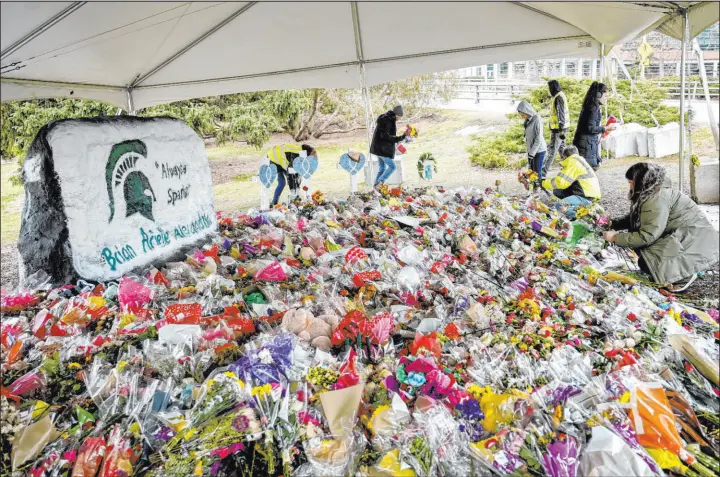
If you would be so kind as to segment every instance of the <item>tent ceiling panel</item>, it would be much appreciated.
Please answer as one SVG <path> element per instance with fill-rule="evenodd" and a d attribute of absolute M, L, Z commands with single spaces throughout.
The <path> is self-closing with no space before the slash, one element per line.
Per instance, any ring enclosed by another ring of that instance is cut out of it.
<path fill-rule="evenodd" d="M 46 21 L 52 18 L 70 6 L 73 2 L 0 2 L 0 16 L 3 20 L 0 30 L 0 41 L 3 51 L 10 46 L 18 41 L 26 35 L 42 25 Z"/>
<path fill-rule="evenodd" d="M 437 2 L 408 4 L 404 3 L 377 3 L 358 3 L 359 19 L 363 48 L 364 58 L 368 60 L 471 47 L 476 47 L 503 43 L 577 36 L 588 36 L 585 32 L 575 27 L 510 3 L 468 2 Z M 437 31 L 442 24 L 442 34 L 430 34 Z"/>
<path fill-rule="evenodd" d="M 247 91 L 313 87 L 358 87 L 359 59 L 365 61 L 367 84 L 376 84 L 419 74 L 487 63 L 559 57 L 592 57 L 599 53 L 598 41 L 615 45 L 657 26 L 678 37 L 677 6 L 689 6 L 693 36 L 718 18 L 717 2 L 692 2 L 677 4 L 666 2 L 441 2 L 408 4 L 400 2 L 360 2 L 356 3 L 360 38 L 356 37 L 352 2 L 156 2 L 138 2 L 1 2 L 2 100 L 59 95 L 97 99 L 126 104 L 125 90 L 131 90 L 136 108 L 194 97 Z M 48 84 L 12 82 L 12 78 L 42 81 Z M 116 90 L 98 89 L 97 85 L 108 86 Z M 97 86 L 78 86 L 78 82 Z"/>
<path fill-rule="evenodd" d="M 529 58 L 560 58 L 564 57 L 583 58 L 595 58 L 599 56 L 600 44 L 586 36 L 584 40 L 576 40 L 552 41 L 537 43 L 516 44 L 510 49 L 506 47 L 489 48 L 432 56 L 425 56 L 418 61 L 418 57 L 401 60 L 373 62 L 366 65 L 366 74 L 367 84 L 371 86 L 391 81 L 401 77 L 411 76 L 460 68 L 471 65 L 489 64 L 499 62 L 527 60 Z"/>
<path fill-rule="evenodd" d="M 141 86 L 174 83 L 181 77 L 184 82 L 255 74 L 353 62 L 357 61 L 350 4 L 346 2 L 328 3 L 265 3 L 261 2 L 254 5 L 201 43 L 181 56 L 147 80 L 140 83 Z M 322 29 L 307 28 L 322 23 Z"/>
<path fill-rule="evenodd" d="M 667 7 L 655 8 L 624 2 L 524 2 L 528 6 L 547 13 L 557 18 L 576 26 L 591 35 L 600 42 L 609 45 L 619 44 L 634 38 L 650 26 L 656 23 L 666 15 Z"/>
<path fill-rule="evenodd" d="M 297 88 L 360 88 L 357 65 L 351 64 L 346 66 L 298 71 L 284 74 L 262 75 L 246 77 L 221 79 L 204 82 L 186 83 L 175 85 L 141 87 L 132 91 L 135 107 L 140 108 L 194 98 L 234 93 Z"/>
<path fill-rule="evenodd" d="M 690 38 L 693 38 L 713 24 L 717 22 L 720 16 L 720 4 L 713 2 L 700 2 L 690 7 L 688 17 L 689 22 Z M 677 15 L 664 22 L 659 28 L 660 31 L 668 35 L 677 39 L 682 39 L 682 25 L 683 23 L 681 15 Z"/>
<path fill-rule="evenodd" d="M 132 4 L 133 8 L 109 8 L 113 4 L 88 2 L 78 8 L 68 17 L 49 28 L 39 36 L 9 57 L 3 59 L 3 62 L 21 60 L 29 64 L 34 61 L 41 61 L 46 58 L 76 50 L 102 48 L 106 42 L 123 42 L 132 38 L 139 31 L 152 31 L 163 28 L 180 15 L 187 4 L 177 3 L 143 2 Z M 52 15 L 47 12 L 43 15 L 48 18 Z M 157 32 L 158 37 L 162 37 L 162 32 Z M 38 2 L 47 6 L 49 2 Z M 46 10 L 55 10 L 45 6 Z"/>
<path fill-rule="evenodd" d="M 0 97 L 4 98 L 11 98 L 14 100 L 24 100 L 50 98 L 64 97 L 71 98 L 80 98 L 100 101 L 115 105 L 123 109 L 127 110 L 127 92 L 119 88 L 112 89 L 75 86 L 66 86 L 50 84 L 43 85 L 33 84 L 20 84 L 3 81 L 0 85 Z"/>

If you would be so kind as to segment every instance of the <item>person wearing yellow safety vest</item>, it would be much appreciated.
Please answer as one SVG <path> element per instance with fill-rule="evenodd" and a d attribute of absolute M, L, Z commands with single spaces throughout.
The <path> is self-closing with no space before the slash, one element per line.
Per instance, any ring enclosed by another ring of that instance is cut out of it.
<path fill-rule="evenodd" d="M 551 137 L 547 153 L 543 165 L 543 172 L 542 176 L 546 177 L 554 162 L 556 153 L 561 155 L 565 147 L 565 143 L 568 126 L 570 122 L 570 114 L 567 99 L 558 81 L 554 79 L 548 82 L 548 85 L 551 97 L 551 108 L 550 125 Z"/>
<path fill-rule="evenodd" d="M 269 150 L 267 154 L 269 161 L 277 166 L 278 172 L 278 184 L 276 188 L 271 206 L 277 205 L 286 184 L 286 178 L 293 198 L 299 194 L 300 178 L 297 173 L 291 173 L 292 161 L 296 158 L 300 156 L 302 151 L 306 152 L 307 156 L 317 156 L 315 148 L 309 145 L 284 144 L 273 147 Z"/>
<path fill-rule="evenodd" d="M 556 204 L 556 208 L 563 211 L 570 218 L 575 218 L 575 209 L 579 206 L 585 206 L 590 205 L 592 200 L 599 200 L 601 196 L 600 184 L 595 172 L 583 157 L 578 154 L 578 149 L 572 145 L 565 148 L 562 155 L 563 159 L 560 163 L 562 170 L 554 177 L 542 181 L 542 188 L 551 191 L 554 195 L 562 200 Z"/>

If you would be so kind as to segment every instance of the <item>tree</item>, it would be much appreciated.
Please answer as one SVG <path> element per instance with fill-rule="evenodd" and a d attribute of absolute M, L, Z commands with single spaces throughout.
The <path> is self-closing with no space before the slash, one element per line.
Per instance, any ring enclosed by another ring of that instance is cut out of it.
<path fill-rule="evenodd" d="M 149 107 L 138 112 L 138 116 L 167 116 L 181 119 L 204 138 L 215 138 L 218 142 L 243 141 L 260 149 L 276 131 L 290 134 L 294 140 L 300 142 L 330 134 L 344 133 L 366 128 L 363 99 L 360 90 L 344 89 L 304 89 L 235 94 L 189 100 Z M 72 99 L 49 99 L 1 103 L 2 158 L 10 158 L 24 155 L 38 131 L 44 125 L 56 119 L 86 117 L 116 114 L 116 106 L 98 102 Z M 369 89 L 375 116 L 399 103 L 404 105 L 407 118 L 412 119 L 424 114 L 433 101 L 447 101 L 453 96 L 455 86 L 452 74 L 426 75 L 377 86 Z"/>

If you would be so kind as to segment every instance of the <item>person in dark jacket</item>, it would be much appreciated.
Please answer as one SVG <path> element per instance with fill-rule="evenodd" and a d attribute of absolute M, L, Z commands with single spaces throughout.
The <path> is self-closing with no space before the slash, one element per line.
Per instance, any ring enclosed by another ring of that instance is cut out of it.
<path fill-rule="evenodd" d="M 395 170 L 394 158 L 396 149 L 396 144 L 402 141 L 406 138 L 406 134 L 396 136 L 397 132 L 396 122 L 403 118 L 404 112 L 403 107 L 399 105 L 378 117 L 370 149 L 370 153 L 378 157 L 378 172 L 374 185 L 376 186 L 385 182 L 392 174 Z"/>
<path fill-rule="evenodd" d="M 601 126 L 602 116 L 601 106 L 607 102 L 607 87 L 603 83 L 593 82 L 586 94 L 578 121 L 573 143 L 578 149 L 580 153 L 595 170 L 599 168 L 601 161 L 601 156 L 599 142 L 599 136 L 606 131 L 612 131 L 617 127 L 613 124 L 606 126 Z"/>
<path fill-rule="evenodd" d="M 543 165 L 543 176 L 546 177 L 554 162 L 556 154 L 560 154 L 562 158 L 565 145 L 566 134 L 570 120 L 569 109 L 567 99 L 558 81 L 553 79 L 548 84 L 551 97 L 551 108 L 550 125 L 551 137 L 546 156 Z"/>
<path fill-rule="evenodd" d="M 627 170 L 626 177 L 630 186 L 630 215 L 611 221 L 612 230 L 628 230 L 624 232 L 609 231 L 605 233 L 605 239 L 619 246 L 634 249 L 639 255 L 638 266 L 652 277 L 654 281 L 664 285 L 675 284 L 680 281 L 688 281 L 683 285 L 678 285 L 672 289 L 681 292 L 694 281 L 698 273 L 714 266 L 720 259 L 720 241 L 718 233 L 710 223 L 702 210 L 688 197 L 673 187 L 662 166 L 648 163 L 636 163 Z"/>

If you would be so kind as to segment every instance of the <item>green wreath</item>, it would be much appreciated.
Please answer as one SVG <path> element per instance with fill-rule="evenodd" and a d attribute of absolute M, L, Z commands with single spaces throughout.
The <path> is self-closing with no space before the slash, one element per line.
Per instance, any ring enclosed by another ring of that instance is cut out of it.
<path fill-rule="evenodd" d="M 437 166 L 437 161 L 431 153 L 427 152 L 421 154 L 417 162 L 417 166 L 418 174 L 422 180 L 429 180 L 424 176 L 425 166 L 427 162 L 432 162 L 433 167 L 433 171 L 436 175 L 438 171 Z"/>

